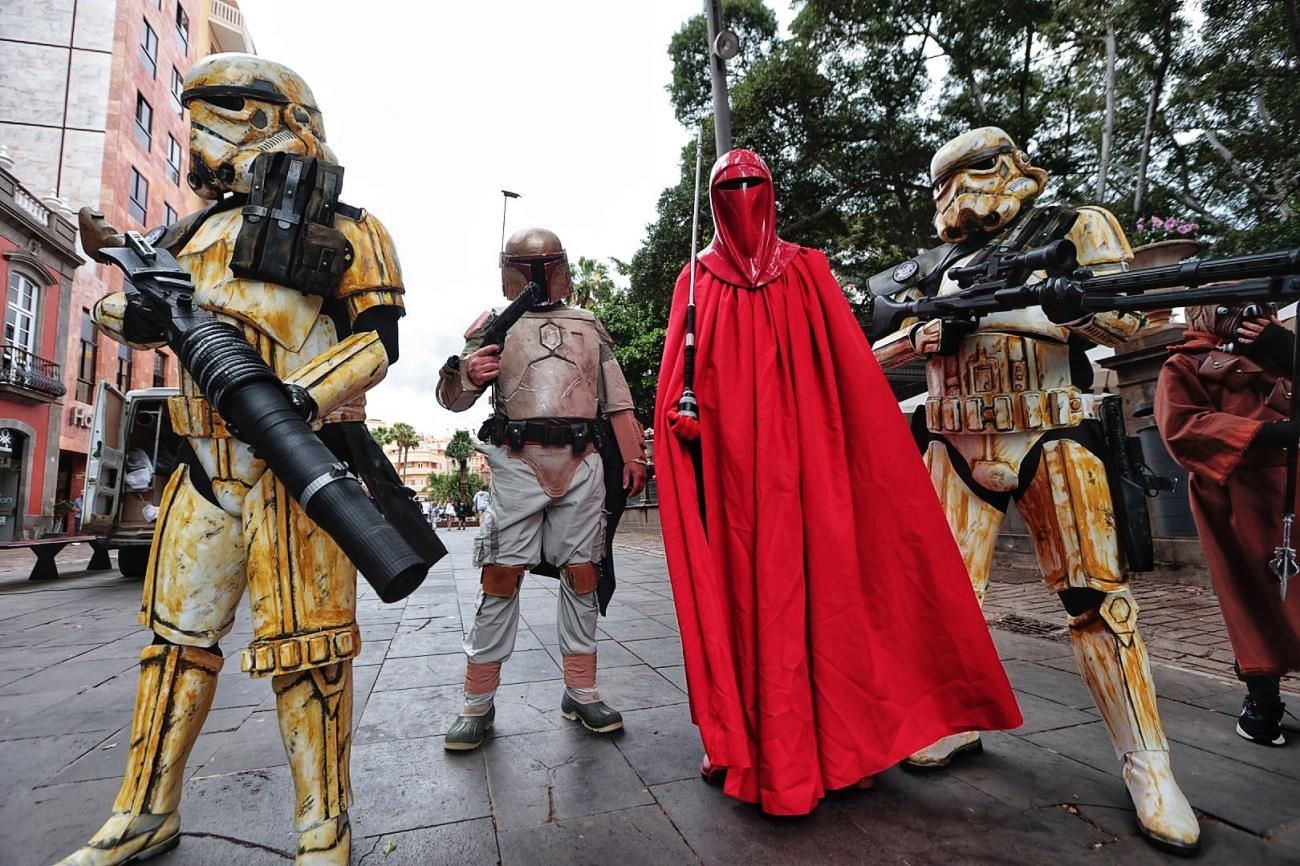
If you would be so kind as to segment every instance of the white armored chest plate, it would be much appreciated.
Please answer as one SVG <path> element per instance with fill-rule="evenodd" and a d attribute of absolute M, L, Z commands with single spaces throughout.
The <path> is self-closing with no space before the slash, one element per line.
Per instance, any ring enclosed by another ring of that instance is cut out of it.
<path fill-rule="evenodd" d="M 511 329 L 501 356 L 501 371 L 496 383 L 496 410 L 511 420 L 550 418 L 593 418 L 597 415 L 601 352 L 601 339 L 592 316 L 583 310 L 564 309 L 527 312 Z"/>

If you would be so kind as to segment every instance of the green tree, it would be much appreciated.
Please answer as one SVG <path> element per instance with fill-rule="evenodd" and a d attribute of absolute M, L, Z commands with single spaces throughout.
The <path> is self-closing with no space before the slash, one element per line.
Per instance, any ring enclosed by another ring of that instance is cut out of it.
<path fill-rule="evenodd" d="M 468 463 L 474 452 L 475 442 L 469 430 L 461 429 L 455 431 L 444 450 L 446 456 L 458 464 L 458 476 L 461 480 L 457 501 L 467 501 L 470 494 L 467 486 L 468 472 Z"/>
<path fill-rule="evenodd" d="M 479 473 L 468 473 L 463 480 L 459 473 L 430 473 L 427 480 L 428 484 L 427 493 L 429 500 L 437 505 L 447 501 L 467 501 L 476 491 L 489 489 L 486 481 Z M 465 491 L 463 500 L 461 491 Z"/>

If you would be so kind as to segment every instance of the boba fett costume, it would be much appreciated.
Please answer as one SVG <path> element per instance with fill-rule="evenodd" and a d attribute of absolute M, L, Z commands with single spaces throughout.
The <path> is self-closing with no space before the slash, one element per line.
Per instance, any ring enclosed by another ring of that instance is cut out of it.
<path fill-rule="evenodd" d="M 606 482 L 597 439 L 608 429 L 624 463 L 623 488 L 634 495 L 645 483 L 644 436 L 634 416 L 632 396 L 612 351 L 612 340 L 594 314 L 562 303 L 571 290 L 567 259 L 558 237 L 543 229 L 526 229 L 510 237 L 501 258 L 504 294 L 513 301 L 532 283 L 545 296 L 514 323 L 503 346 L 484 344 L 497 313 L 486 313 L 467 331 L 465 348 L 440 370 L 439 404 L 453 411 L 468 410 L 493 382 L 493 413 L 479 434 L 492 471 L 490 501 L 475 542 L 475 565 L 483 569 L 475 618 L 464 645 L 467 658 L 464 705 L 444 742 L 449 751 L 478 748 L 494 719 L 494 701 L 502 666 L 513 652 L 519 617 L 519 589 L 526 571 L 544 562 L 557 566 L 560 576 L 557 622 L 565 686 L 560 708 L 565 717 L 601 734 L 622 728 L 621 715 L 601 701 L 596 686 L 597 589 L 604 552 Z"/>

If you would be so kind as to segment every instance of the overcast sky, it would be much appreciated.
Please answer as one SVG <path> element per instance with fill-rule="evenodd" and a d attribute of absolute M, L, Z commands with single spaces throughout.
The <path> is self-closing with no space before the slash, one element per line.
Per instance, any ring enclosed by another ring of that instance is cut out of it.
<path fill-rule="evenodd" d="M 692 135 L 673 119 L 665 88 L 672 74 L 666 51 L 669 39 L 686 19 L 702 10 L 702 0 L 521 2 L 425 3 L 371 0 L 362 3 L 313 0 L 241 0 L 258 54 L 287 64 L 306 78 L 322 110 L 329 140 L 346 170 L 342 200 L 369 210 L 387 225 L 397 244 L 407 291 L 400 360 L 370 397 L 370 417 L 407 422 L 430 434 L 476 426 L 487 415 L 486 400 L 460 416 L 441 410 L 433 396 L 438 369 L 449 354 L 460 350 L 464 332 L 481 311 L 501 302 L 498 258 L 504 188 L 523 194 L 509 203 L 506 233 L 534 224 L 557 231 L 574 262 L 580 256 L 627 259 L 638 249 L 662 188 L 676 181 L 679 149 Z M 784 23 L 791 17 L 783 0 L 772 3 Z"/>

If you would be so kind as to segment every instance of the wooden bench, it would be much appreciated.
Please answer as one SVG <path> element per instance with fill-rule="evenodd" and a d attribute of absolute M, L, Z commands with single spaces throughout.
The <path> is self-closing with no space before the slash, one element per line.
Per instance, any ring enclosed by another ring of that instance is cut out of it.
<path fill-rule="evenodd" d="M 89 563 L 86 567 L 86 571 L 97 571 L 110 570 L 112 566 L 107 547 L 103 545 L 99 537 L 91 535 L 63 535 L 43 538 L 35 540 L 0 542 L 0 549 L 30 549 L 35 555 L 37 560 L 29 576 L 29 580 L 52 580 L 60 577 L 55 558 L 66 546 L 73 543 L 86 542 L 91 544 L 93 553 Z"/>

